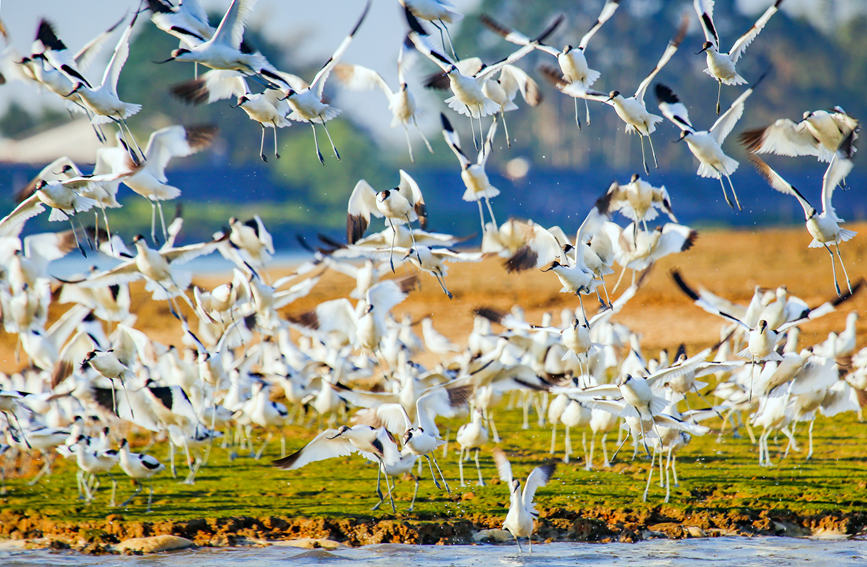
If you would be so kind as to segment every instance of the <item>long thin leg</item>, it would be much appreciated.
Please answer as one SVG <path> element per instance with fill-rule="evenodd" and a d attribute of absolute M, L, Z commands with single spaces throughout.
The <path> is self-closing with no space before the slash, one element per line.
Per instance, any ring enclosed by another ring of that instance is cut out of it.
<path fill-rule="evenodd" d="M 665 484 L 666 494 L 664 500 L 665 503 L 669 502 L 670 496 L 670 479 L 671 459 L 672 455 L 673 447 L 669 447 L 668 453 L 665 466 Z"/>
<path fill-rule="evenodd" d="M 482 232 L 483 236 L 485 232 L 485 223 L 484 219 L 482 206 L 481 199 L 478 199 L 477 202 L 480 218 Z M 496 230 L 496 224 L 493 229 Z"/>
<path fill-rule="evenodd" d="M 337 160 L 341 160 L 340 155 L 333 141 L 327 128 L 326 121 L 320 116 L 321 123 L 328 139 L 330 143 L 334 154 Z"/>
<path fill-rule="evenodd" d="M 448 29 L 444 22 L 440 18 L 439 22 L 446 34 L 453 57 L 457 60 L 459 59 L 454 48 L 453 42 Z"/>
<path fill-rule="evenodd" d="M 719 115 L 721 110 L 720 102 L 721 94 L 721 89 L 722 81 L 718 81 L 718 95 L 716 101 L 716 114 Z"/>
<path fill-rule="evenodd" d="M 649 468 L 649 472 L 646 484 L 645 491 L 644 490 L 642 501 L 646 503 L 649 489 L 651 482 L 654 469 L 654 462 L 656 454 L 655 449 L 651 456 L 651 462 Z"/>
<path fill-rule="evenodd" d="M 402 124 L 408 149 L 409 156 L 411 163 L 414 163 L 414 159 L 411 141 L 408 129 L 406 124 Z"/>
<path fill-rule="evenodd" d="M 153 244 L 156 245 L 156 234 L 155 230 L 156 224 L 156 205 L 154 200 L 150 200 L 151 206 L 152 206 L 151 239 Z"/>
<path fill-rule="evenodd" d="M 523 550 L 517 537 L 518 536 L 512 536 L 516 538 L 515 539 L 518 549 L 519 553 L 523 554 Z"/>
<path fill-rule="evenodd" d="M 168 240 L 168 235 L 164 215 L 160 200 L 156 201 L 160 219 L 164 242 Z"/>
<path fill-rule="evenodd" d="M 604 433 L 601 438 L 600 442 L 603 452 L 603 467 L 608 468 L 611 466 L 608 457 L 606 445 L 607 433 Z"/>
<path fill-rule="evenodd" d="M 393 233 L 392 238 L 390 249 L 389 259 L 392 272 L 394 273 L 395 269 L 393 261 L 393 254 L 397 230 L 393 223 L 389 217 L 388 221 Z"/>
<path fill-rule="evenodd" d="M 459 467 L 459 472 L 460 486 L 465 488 L 466 484 L 464 478 L 463 470 L 463 466 L 464 454 L 465 449 L 462 446 L 459 451 L 459 457 L 458 461 Z"/>
<path fill-rule="evenodd" d="M 589 454 L 585 460 L 585 470 L 592 470 L 592 463 L 594 455 L 596 435 L 596 433 L 594 430 L 591 435 L 591 441 Z"/>
<path fill-rule="evenodd" d="M 277 130 L 278 128 L 276 122 L 272 121 L 273 131 L 274 151 L 275 155 L 275 159 L 280 159 L 279 148 L 277 138 Z"/>
<path fill-rule="evenodd" d="M 442 473 L 435 457 L 435 456 L 431 455 L 431 459 L 436 469 L 440 476 L 445 487 L 447 492 L 449 493 L 451 492 L 448 483 L 444 477 L 443 473 Z"/>
<path fill-rule="evenodd" d="M 585 105 L 586 118 L 586 122 L 589 126 L 591 122 L 589 110 L 589 104 L 587 99 L 585 97 L 584 101 Z"/>
<path fill-rule="evenodd" d="M 476 448 L 475 452 L 475 456 L 474 458 L 477 470 L 479 483 L 480 486 L 485 486 L 485 484 L 480 467 L 479 458 L 480 448 Z"/>
<path fill-rule="evenodd" d="M 423 130 L 419 127 L 414 116 L 412 119 L 416 129 L 421 136 L 430 154 L 431 153 L 435 153 L 433 149 Z"/>
<path fill-rule="evenodd" d="M 479 144 L 477 143 L 475 131 L 475 124 L 473 121 L 472 112 L 469 107 L 465 105 L 468 114 L 471 127 L 471 134 L 473 142 L 474 147 L 475 151 L 479 149 Z M 480 136 L 481 138 L 481 131 Z"/>
<path fill-rule="evenodd" d="M 582 432 L 582 443 L 584 454 L 584 458 L 585 462 L 589 462 L 588 459 L 588 451 L 586 441 L 586 430 Z"/>
<path fill-rule="evenodd" d="M 581 129 L 581 125 L 579 115 L 578 104 L 578 100 L 577 98 L 573 98 L 574 106 L 574 113 L 576 124 L 579 130 Z M 586 99 L 585 102 L 586 104 Z"/>
<path fill-rule="evenodd" d="M 651 151 L 655 167 L 658 169 L 658 163 L 657 159 L 655 155 L 655 150 L 653 145 L 651 136 L 649 135 L 648 134 L 647 138 Z"/>
<path fill-rule="evenodd" d="M 726 190 L 723 179 L 723 174 L 717 170 L 718 175 L 718 179 L 720 183 L 723 193 L 724 198 L 726 202 L 731 208 L 735 208 L 728 196 Z"/>
<path fill-rule="evenodd" d="M 485 195 L 484 199 L 492 221 L 495 227 L 498 226 L 496 219 L 491 206 L 490 199 L 486 196 Z"/>
<path fill-rule="evenodd" d="M 565 425 L 564 454 L 563 459 L 562 459 L 564 463 L 568 463 L 572 450 L 570 429 L 570 425 Z"/>
<path fill-rule="evenodd" d="M 552 431 L 550 449 L 549 453 L 553 455 L 557 451 L 555 450 L 556 442 L 556 431 L 557 425 L 556 421 L 552 423 Z"/>
<path fill-rule="evenodd" d="M 808 430 L 808 452 L 805 458 L 807 460 L 811 460 L 813 453 L 813 429 L 815 422 L 815 417 L 810 423 Z"/>
<path fill-rule="evenodd" d="M 846 279 L 847 286 L 850 294 L 852 292 L 852 288 L 851 284 L 850 279 L 846 270 L 839 248 L 839 243 L 835 241 L 835 247 L 838 258 L 840 262 L 841 268 Z"/>
<path fill-rule="evenodd" d="M 318 159 L 323 166 L 325 165 L 323 156 L 319 148 L 317 136 L 314 123 L 311 120 L 310 124 L 313 131 L 315 149 Z"/>
<path fill-rule="evenodd" d="M 834 280 L 835 289 L 838 296 L 842 295 L 841 294 L 841 290 L 838 281 L 836 271 L 836 266 L 833 253 L 826 243 L 822 243 L 827 252 L 828 250 L 832 264 L 832 272 Z"/>
<path fill-rule="evenodd" d="M 506 138 L 508 148 L 511 148 L 511 144 L 510 137 L 504 111 L 501 110 L 500 117 L 504 127 L 504 131 Z"/>
<path fill-rule="evenodd" d="M 434 483 L 437 488 L 440 489 L 442 488 L 438 480 L 433 468 L 433 462 L 430 455 L 425 455 L 426 460 L 427 459 Z"/>
<path fill-rule="evenodd" d="M 725 174 L 727 180 L 728 180 L 732 195 L 735 201 L 735 203 L 739 211 L 743 210 L 739 202 L 739 199 L 736 192 L 730 177 L 728 174 Z"/>
<path fill-rule="evenodd" d="M 419 475 L 412 475 L 414 479 L 414 489 L 413 494 L 410 505 L 408 511 L 412 512 L 414 508 L 414 504 L 416 500 L 419 484 Z"/>
<path fill-rule="evenodd" d="M 261 134 L 260 139 L 260 157 L 263 162 L 267 162 L 267 157 L 264 152 L 264 147 L 265 129 L 264 125 L 260 123 Z"/>
<path fill-rule="evenodd" d="M 449 299 L 453 299 L 453 294 L 448 290 L 445 284 L 442 274 L 437 271 L 433 271 L 434 275 L 440 285 L 442 289 Z"/>
<path fill-rule="evenodd" d="M 649 174 L 649 169 L 647 163 L 645 154 L 644 141 L 644 136 L 639 133 L 640 144 L 642 156 L 642 161 L 645 174 Z"/>

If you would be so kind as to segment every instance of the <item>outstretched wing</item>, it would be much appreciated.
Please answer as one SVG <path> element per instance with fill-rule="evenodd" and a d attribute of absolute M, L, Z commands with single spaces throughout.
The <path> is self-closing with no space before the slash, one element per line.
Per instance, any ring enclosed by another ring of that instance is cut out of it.
<path fill-rule="evenodd" d="M 493 458 L 495 462 L 498 474 L 501 481 L 507 484 L 510 490 L 511 488 L 513 478 L 510 463 L 504 452 L 499 448 L 495 448 L 493 452 Z"/>
<path fill-rule="evenodd" d="M 344 39 L 323 66 L 317 73 L 311 83 L 310 88 L 315 88 L 318 96 L 321 98 L 326 80 L 331 71 L 336 64 L 348 48 L 355 34 L 363 22 L 370 8 L 371 1 L 368 0 L 365 5 L 364 10 L 350 32 Z"/>
<path fill-rule="evenodd" d="M 348 203 L 347 226 L 347 242 L 352 245 L 361 238 L 369 225 L 371 212 L 377 216 L 382 216 L 376 206 L 376 197 L 375 192 L 366 180 L 363 179 L 358 181 L 351 194 Z"/>
<path fill-rule="evenodd" d="M 857 129 L 853 129 L 843 140 L 833 156 L 823 177 L 822 194 L 823 212 L 837 218 L 832 203 L 833 192 L 836 187 L 851 171 L 853 166 L 852 157 L 856 150 L 854 143 L 857 136 Z"/>
<path fill-rule="evenodd" d="M 646 91 L 654 78 L 671 59 L 678 49 L 680 44 L 685 36 L 688 26 L 689 21 L 687 17 L 684 17 L 676 35 L 668 44 L 665 50 L 654 68 L 648 75 L 639 85 L 634 95 L 637 100 L 643 102 Z"/>
<path fill-rule="evenodd" d="M 777 12 L 779 6 L 783 0 L 776 0 L 774 4 L 768 8 L 750 28 L 746 33 L 739 37 L 733 45 L 729 53 L 731 59 L 733 63 L 737 63 L 743 53 L 759 34 L 773 15 Z"/>
<path fill-rule="evenodd" d="M 524 507 L 531 513 L 535 512 L 533 505 L 533 501 L 536 490 L 547 483 L 554 471 L 556 466 L 553 462 L 545 465 L 534 468 L 528 477 L 522 493 L 522 499 Z"/>
<path fill-rule="evenodd" d="M 443 128 L 443 135 L 446 142 L 460 162 L 462 169 L 467 168 L 472 162 L 460 148 L 460 141 L 457 134 L 453 128 L 450 122 L 445 115 L 441 113 L 441 120 Z"/>
<path fill-rule="evenodd" d="M 584 50 L 592 37 L 602 26 L 606 22 L 610 19 L 619 7 L 619 0 L 607 0 L 603 7 L 601 12 L 592 26 L 581 38 L 579 44 L 579 49 Z"/>
<path fill-rule="evenodd" d="M 762 160 L 753 154 L 748 157 L 758 171 L 770 185 L 775 190 L 795 197 L 801 205 L 805 215 L 805 220 L 810 218 L 817 213 L 814 208 L 798 190 L 784 179 Z"/>

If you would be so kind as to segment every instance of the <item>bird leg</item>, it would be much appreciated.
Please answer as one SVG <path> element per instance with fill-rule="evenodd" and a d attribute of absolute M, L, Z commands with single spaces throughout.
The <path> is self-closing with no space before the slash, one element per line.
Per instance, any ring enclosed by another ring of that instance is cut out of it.
<path fill-rule="evenodd" d="M 449 291 L 445 285 L 443 275 L 437 271 L 434 271 L 435 278 L 436 278 L 442 289 L 449 299 L 453 299 L 453 294 Z"/>
<path fill-rule="evenodd" d="M 163 234 L 163 242 L 166 242 L 168 239 L 168 235 L 163 211 L 160 200 L 157 200 L 156 202 L 159 213 L 160 221 Z"/>
<path fill-rule="evenodd" d="M 405 138 L 407 143 L 409 156 L 411 163 L 414 163 L 414 159 L 411 141 L 408 129 L 406 124 L 402 124 L 405 136 Z"/>
<path fill-rule="evenodd" d="M 482 236 L 484 236 L 485 232 L 485 223 L 484 219 L 482 206 L 481 201 L 481 199 L 478 199 L 477 202 L 480 218 L 482 232 Z M 496 224 L 494 228 L 496 229 Z"/>
<path fill-rule="evenodd" d="M 414 505 L 417 495 L 419 484 L 419 477 L 416 475 L 411 475 L 414 480 L 414 489 L 413 494 L 410 505 L 408 510 L 411 512 L 413 511 Z"/>
<path fill-rule="evenodd" d="M 583 431 L 582 432 L 582 443 L 584 454 L 585 463 L 588 462 L 588 453 L 586 441 L 586 430 L 585 430 Z"/>
<path fill-rule="evenodd" d="M 126 508 L 142 490 L 142 485 L 133 479 L 136 488 L 132 495 L 125 501 L 119 506 L 122 508 Z"/>
<path fill-rule="evenodd" d="M 155 231 L 156 221 L 156 205 L 154 200 L 150 200 L 152 208 L 151 237 L 152 242 L 156 245 L 156 235 Z"/>
<path fill-rule="evenodd" d="M 485 484 L 480 467 L 479 458 L 480 448 L 476 448 L 474 460 L 476 465 L 478 476 L 480 486 L 485 486 Z"/>
<path fill-rule="evenodd" d="M 381 490 L 381 479 L 382 471 L 381 465 L 377 467 L 378 472 L 377 477 L 376 493 L 379 498 L 378 503 L 374 505 L 371 509 L 373 511 L 377 510 L 381 505 L 384 501 L 384 497 Z"/>
<path fill-rule="evenodd" d="M 655 155 L 655 150 L 653 145 L 651 136 L 647 134 L 647 137 L 654 163 L 654 166 L 658 169 L 659 167 L 657 159 Z"/>
<path fill-rule="evenodd" d="M 111 474 L 109 473 L 111 480 L 112 484 L 112 488 L 109 502 L 108 507 L 116 507 L 116 494 L 117 482 Z"/>
<path fill-rule="evenodd" d="M 416 117 L 412 117 L 413 123 L 421 136 L 430 154 L 431 153 L 435 153 L 433 149 L 423 130 L 419 127 L 415 118 Z"/>
<path fill-rule="evenodd" d="M 574 113 L 576 124 L 579 130 L 581 129 L 581 125 L 579 115 L 578 104 L 578 100 L 577 98 L 573 98 L 574 106 Z M 585 100 L 585 105 L 586 103 L 586 98 Z"/>
<path fill-rule="evenodd" d="M 742 209 L 736 192 L 733 186 L 730 176 L 726 173 L 726 179 L 728 180 L 732 195 L 735 201 L 735 203 L 739 211 L 743 210 Z"/>
<path fill-rule="evenodd" d="M 552 424 L 552 430 L 550 450 L 549 453 L 553 455 L 556 451 L 555 446 L 556 448 L 556 432 L 557 424 L 555 420 Z"/>
<path fill-rule="evenodd" d="M 813 427 L 815 423 L 815 417 L 810 423 L 808 430 L 808 452 L 804 460 L 811 460 L 813 453 Z"/>
<path fill-rule="evenodd" d="M 718 81 L 718 95 L 716 101 L 716 114 L 719 115 L 721 110 L 720 102 L 721 94 L 721 89 L 722 81 Z"/>
<path fill-rule="evenodd" d="M 518 537 L 513 535 L 513 536 L 515 539 L 518 549 L 519 553 L 523 554 L 523 550 L 518 539 Z"/>
<path fill-rule="evenodd" d="M 389 225 L 392 230 L 392 240 L 390 248 L 390 252 L 389 256 L 390 266 L 393 273 L 395 272 L 395 269 L 393 261 L 393 254 L 396 237 L 397 230 L 390 218 L 388 218 Z"/>
<path fill-rule="evenodd" d="M 511 148 L 511 144 L 510 137 L 506 120 L 505 115 L 505 111 L 501 110 L 500 115 L 501 120 L 503 124 L 505 134 L 508 148 Z"/>
<path fill-rule="evenodd" d="M 592 464 L 594 453 L 595 448 L 596 432 L 594 431 L 591 436 L 591 441 L 589 455 L 585 460 L 585 470 L 592 470 Z"/>
<path fill-rule="evenodd" d="M 278 150 L 277 133 L 277 127 L 278 129 L 276 122 L 272 120 L 273 131 L 274 151 L 275 155 L 275 159 L 279 159 L 280 155 Z"/>
<path fill-rule="evenodd" d="M 169 442 L 169 449 L 170 471 L 173 479 L 177 477 L 176 471 L 175 460 L 175 449 L 174 444 L 170 437 Z"/>
<path fill-rule="evenodd" d="M 436 487 L 441 490 L 442 488 L 438 480 L 433 468 L 433 462 L 430 456 L 431 455 L 425 455 L 425 457 L 428 461 L 432 476 L 433 481 Z"/>
<path fill-rule="evenodd" d="M 414 234 L 410 219 L 408 214 L 404 217 L 406 218 L 407 226 L 410 235 L 413 248 L 415 250 L 417 259 L 421 265 L 421 260 L 420 255 L 418 251 L 418 247 L 414 238 Z"/>
<path fill-rule="evenodd" d="M 719 182 L 720 182 L 723 193 L 724 198 L 726 202 L 732 209 L 735 208 L 728 196 L 725 187 L 723 180 L 723 174 L 717 170 Z"/>
<path fill-rule="evenodd" d="M 488 424 L 494 443 L 500 443 L 500 437 L 497 430 L 492 413 L 489 409 L 487 412 L 486 410 Z"/>
<path fill-rule="evenodd" d="M 255 454 L 254 459 L 259 460 L 264 452 L 265 449 L 270 440 L 272 435 L 270 431 L 267 431 L 265 440 L 259 450 Z"/>
<path fill-rule="evenodd" d="M 840 287 L 838 283 L 836 272 L 836 266 L 833 253 L 826 243 L 823 243 L 823 245 L 828 252 L 830 256 L 832 264 L 832 272 L 834 280 L 835 289 L 838 296 L 842 295 Z"/>
<path fill-rule="evenodd" d="M 639 133 L 640 144 L 642 156 L 642 161 L 645 174 L 649 174 L 649 169 L 647 163 L 645 154 L 644 141 L 644 136 Z"/>
<path fill-rule="evenodd" d="M 654 470 L 654 462 L 656 454 L 655 449 L 651 456 L 651 461 L 649 469 L 649 473 L 642 499 L 643 502 L 646 502 L 650 484 L 651 484 L 652 477 Z"/>
<path fill-rule="evenodd" d="M 495 227 L 498 226 L 496 219 L 491 206 L 490 199 L 486 196 L 485 195 L 484 199 L 491 217 L 492 222 Z"/>
<path fill-rule="evenodd" d="M 463 470 L 463 466 L 464 454 L 465 449 L 462 446 L 459 451 L 459 457 L 458 461 L 459 467 L 459 472 L 460 486 L 465 488 L 466 484 L 464 478 Z"/>
<path fill-rule="evenodd" d="M 333 141 L 327 128 L 326 122 L 320 114 L 319 118 L 328 139 L 332 148 L 334 154 L 337 160 L 341 160 L 340 155 Z"/>
<path fill-rule="evenodd" d="M 570 428 L 570 425 L 565 425 L 564 455 L 562 461 L 568 464 L 572 449 L 571 443 Z"/>
<path fill-rule="evenodd" d="M 267 158 L 264 152 L 264 145 L 265 129 L 264 125 L 260 123 L 261 132 L 260 141 L 260 157 L 263 162 L 267 162 Z"/>
<path fill-rule="evenodd" d="M 465 105 L 468 114 L 471 127 L 471 132 L 473 143 L 474 149 L 478 151 L 479 145 L 476 140 L 475 133 L 475 125 L 473 121 L 472 112 L 469 106 Z M 480 131 L 480 139 L 482 136 L 481 129 Z"/>
<path fill-rule="evenodd" d="M 585 102 L 586 122 L 589 126 L 591 122 L 589 110 L 589 104 L 587 99 L 585 97 L 584 102 Z"/>
<path fill-rule="evenodd" d="M 145 513 L 149 513 L 151 512 L 151 508 L 153 493 L 153 489 L 151 485 L 149 483 L 149 490 L 147 506 Z"/>
<path fill-rule="evenodd" d="M 669 502 L 670 494 L 670 478 L 671 460 L 672 456 L 673 446 L 669 448 L 665 465 L 665 484 L 666 494 L 664 500 L 665 504 Z"/>
<path fill-rule="evenodd" d="M 450 494 L 451 492 L 449 485 L 439 467 L 435 456 L 431 455 L 431 459 L 445 487 L 447 492 Z"/>
<path fill-rule="evenodd" d="M 314 143 L 316 153 L 319 161 L 323 166 L 325 165 L 323 156 L 319 148 L 317 135 L 316 132 L 314 122 L 311 121 L 310 124 L 313 131 Z"/>
<path fill-rule="evenodd" d="M 848 290 L 851 295 L 852 289 L 851 283 L 840 253 L 839 247 L 839 243 L 835 240 L 835 247 L 837 255 L 841 265 L 841 268 L 846 279 Z"/>

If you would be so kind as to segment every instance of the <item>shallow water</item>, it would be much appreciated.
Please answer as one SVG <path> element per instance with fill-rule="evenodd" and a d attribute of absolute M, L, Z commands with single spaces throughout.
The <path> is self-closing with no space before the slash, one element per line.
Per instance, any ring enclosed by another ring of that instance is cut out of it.
<path fill-rule="evenodd" d="M 303 550 L 279 545 L 263 548 L 212 548 L 142 556 L 89 556 L 45 550 L 13 551 L 0 549 L 0 566 L 19 567 L 40 565 L 65 566 L 145 566 L 150 567 L 173 566 L 196 567 L 231 563 L 233 567 L 311 565 L 344 565 L 450 567 L 532 565 L 544 566 L 609 565 L 639 564 L 644 567 L 688 565 L 692 567 L 711 566 L 752 566 L 801 565 L 842 567 L 867 565 L 867 540 L 814 540 L 775 537 L 771 538 L 718 538 L 675 540 L 653 540 L 630 544 L 557 543 L 534 546 L 532 554 L 519 554 L 515 545 L 496 545 L 424 546 L 388 544 L 336 550 Z"/>

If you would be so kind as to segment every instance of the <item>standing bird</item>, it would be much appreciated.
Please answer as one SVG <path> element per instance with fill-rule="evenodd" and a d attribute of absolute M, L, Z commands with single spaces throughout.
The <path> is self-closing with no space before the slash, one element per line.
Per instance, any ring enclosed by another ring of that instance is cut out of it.
<path fill-rule="evenodd" d="M 152 456 L 142 453 L 134 453 L 130 451 L 128 442 L 125 438 L 121 444 L 119 452 L 119 463 L 121 468 L 127 475 L 131 477 L 136 487 L 135 492 L 120 506 L 124 508 L 141 492 L 142 487 L 139 481 L 151 478 L 160 471 L 164 470 L 165 466 Z M 148 502 L 146 512 L 150 513 L 153 493 L 153 488 L 149 485 L 149 491 Z"/>
<path fill-rule="evenodd" d="M 542 67 L 542 72 L 560 91 L 569 96 L 599 101 L 611 106 L 626 125 L 624 130 L 628 133 L 637 133 L 640 138 L 643 165 L 645 174 L 649 173 L 644 146 L 644 137 L 648 140 L 655 166 L 658 167 L 654 149 L 650 136 L 655 130 L 657 123 L 662 122 L 662 118 L 648 111 L 644 101 L 644 96 L 653 79 L 662 69 L 676 52 L 686 33 L 688 21 L 684 19 L 676 35 L 668 44 L 661 57 L 651 72 L 641 81 L 633 96 L 625 97 L 616 89 L 607 94 L 597 91 L 591 91 L 568 81 L 555 69 L 551 67 Z"/>
<path fill-rule="evenodd" d="M 839 243 L 849 240 L 855 236 L 856 232 L 840 227 L 842 220 L 838 217 L 832 204 L 833 193 L 836 186 L 853 168 L 852 157 L 855 151 L 854 141 L 855 131 L 853 130 L 843 141 L 829 165 L 823 177 L 821 198 L 823 209 L 820 214 L 802 194 L 759 158 L 755 156 L 750 156 L 751 161 L 774 190 L 796 197 L 805 215 L 807 232 L 814 238 L 808 247 L 825 247 L 831 258 L 835 289 L 839 296 L 841 292 L 837 277 L 834 255 L 828 244 L 833 244 L 843 272 L 849 292 L 852 293 L 852 286 L 839 250 Z"/>
<path fill-rule="evenodd" d="M 720 113 L 721 84 L 734 85 L 744 84 L 748 82 L 736 71 L 735 66 L 747 48 L 759 34 L 772 16 L 777 12 L 783 0 L 776 0 L 759 18 L 746 33 L 739 37 L 728 53 L 721 53 L 719 39 L 713 19 L 714 0 L 693 0 L 694 8 L 699 17 L 706 40 L 698 54 L 706 53 L 707 67 L 704 71 L 718 82 L 718 94 L 716 104 L 716 114 Z"/>
<path fill-rule="evenodd" d="M 555 469 L 555 464 L 551 463 L 534 468 L 530 474 L 522 491 L 520 479 L 513 479 L 510 462 L 503 451 L 497 448 L 493 454 L 500 479 L 508 485 L 510 492 L 510 504 L 503 528 L 512 534 L 518 546 L 519 552 L 522 551 L 518 537 L 527 537 L 530 551 L 532 553 L 532 541 L 531 537 L 534 530 L 534 521 L 538 514 L 535 509 L 533 500 L 537 489 L 547 483 Z"/>
<path fill-rule="evenodd" d="M 723 179 L 723 175 L 728 181 L 737 209 L 742 210 L 730 177 L 738 167 L 739 163 L 724 152 L 721 146 L 743 114 L 745 102 L 767 74 L 763 75 L 740 95 L 726 112 L 719 117 L 708 131 L 698 131 L 692 126 L 686 108 L 674 92 L 666 85 L 659 83 L 654 88 L 663 115 L 682 130 L 679 140 L 685 140 L 690 150 L 700 163 L 697 174 L 702 177 L 717 178 L 720 182 L 725 200 L 731 208 L 735 207 L 727 195 Z"/>
<path fill-rule="evenodd" d="M 571 88 L 586 91 L 602 74 L 598 71 L 590 68 L 586 59 L 585 51 L 590 40 L 602 26 L 606 22 L 613 16 L 620 4 L 620 0 L 607 0 L 603 6 L 602 11 L 591 27 L 580 39 L 576 47 L 570 44 L 565 45 L 562 51 L 539 42 L 535 45 L 536 49 L 554 56 L 557 60 L 564 80 Z M 527 36 L 496 21 L 486 14 L 482 14 L 480 18 L 483 24 L 493 31 L 503 36 L 506 41 L 519 45 L 527 45 L 532 42 Z M 578 111 L 578 101 L 574 98 L 576 126 L 581 127 Z M 589 106 L 585 98 L 586 123 L 590 124 Z"/>
<path fill-rule="evenodd" d="M 370 8 L 370 0 L 368 0 L 361 15 L 350 32 L 316 74 L 310 84 L 305 88 L 297 90 L 291 87 L 286 90 L 284 98 L 293 111 L 287 116 L 291 120 L 309 123 L 313 131 L 315 149 L 319 162 L 324 165 L 324 159 L 318 145 L 316 134 L 315 123 L 321 124 L 326 133 L 335 156 L 339 160 L 340 156 L 325 123 L 340 114 L 340 110 L 326 103 L 322 99 L 325 83 L 334 67 L 348 47 L 355 34 L 363 22 Z"/>

